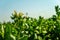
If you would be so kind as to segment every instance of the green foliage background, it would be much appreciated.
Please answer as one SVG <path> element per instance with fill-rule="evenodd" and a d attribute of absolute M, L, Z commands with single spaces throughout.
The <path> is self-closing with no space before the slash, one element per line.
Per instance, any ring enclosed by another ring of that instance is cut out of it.
<path fill-rule="evenodd" d="M 47 19 L 44 18 L 40 16 L 39 17 L 38 19 L 26 16 L 24 16 L 22 12 L 18 13 L 15 11 L 14 12 L 11 17 L 11 18 L 13 21 L 12 22 L 8 22 L 0 23 L 0 40 L 60 40 L 60 10 L 59 6 L 55 6 L 56 15 L 54 15 L 51 17 Z"/>

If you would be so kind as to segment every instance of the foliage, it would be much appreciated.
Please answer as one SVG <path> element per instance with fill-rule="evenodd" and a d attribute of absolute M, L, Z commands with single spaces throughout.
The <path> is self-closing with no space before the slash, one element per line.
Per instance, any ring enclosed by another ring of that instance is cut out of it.
<path fill-rule="evenodd" d="M 23 12 L 17 13 L 15 10 L 13 15 L 12 13 L 11 19 L 14 20 L 12 22 L 8 22 L 0 23 L 0 40 L 60 40 L 60 10 L 59 6 L 55 6 L 56 15 L 54 15 L 51 17 L 47 19 L 45 19 L 42 17 L 40 15 L 38 19 L 26 16 L 23 15 L 25 14 L 21 13 Z"/>

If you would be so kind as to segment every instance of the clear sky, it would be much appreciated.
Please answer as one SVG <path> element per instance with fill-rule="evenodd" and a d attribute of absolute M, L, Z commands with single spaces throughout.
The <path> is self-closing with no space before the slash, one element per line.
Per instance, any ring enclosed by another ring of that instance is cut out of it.
<path fill-rule="evenodd" d="M 60 2 L 59 0 L 0 0 L 0 21 L 6 21 L 10 20 L 10 17 L 14 10 L 17 10 L 15 11 L 20 12 L 21 11 L 25 13 L 28 12 L 28 16 L 35 17 L 42 16 L 46 18 L 47 18 L 53 15 L 54 14 L 55 14 L 54 6 L 58 4 L 59 6 Z"/>

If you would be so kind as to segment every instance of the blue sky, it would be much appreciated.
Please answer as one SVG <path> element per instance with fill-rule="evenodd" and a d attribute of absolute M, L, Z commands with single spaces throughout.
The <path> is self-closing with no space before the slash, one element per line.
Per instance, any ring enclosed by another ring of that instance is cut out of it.
<path fill-rule="evenodd" d="M 16 10 L 18 12 L 23 12 L 25 14 L 27 12 L 28 12 L 28 16 L 32 17 L 36 17 L 41 16 L 47 18 L 51 17 L 54 13 L 55 14 L 54 6 L 57 5 L 59 5 L 60 3 L 60 1 L 58 0 L 0 0 L 0 21 L 7 21 L 11 20 L 10 17 L 14 10 Z"/>

